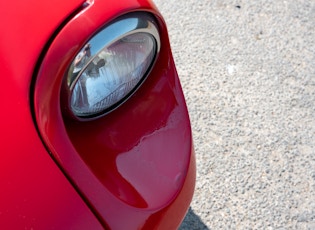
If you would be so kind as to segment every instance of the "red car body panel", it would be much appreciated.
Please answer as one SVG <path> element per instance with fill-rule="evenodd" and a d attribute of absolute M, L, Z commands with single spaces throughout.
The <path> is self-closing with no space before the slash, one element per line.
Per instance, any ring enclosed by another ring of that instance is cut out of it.
<path fill-rule="evenodd" d="M 177 229 L 189 206 L 194 189 L 195 173 L 195 164 L 190 125 L 187 110 L 170 49 L 165 23 L 151 2 L 146 0 L 106 1 L 98 0 L 86 2 L 80 1 L 59 1 L 29 1 L 6 2 L 6 9 L 0 9 L 2 21 L 11 22 L 0 24 L 1 31 L 6 31 L 0 41 L 0 53 L 1 72 L 5 77 L 3 81 L 0 100 L 4 109 L 0 116 L 0 122 L 5 131 L 1 142 L 0 181 L 1 185 L 0 210 L 0 227 L 11 229 L 29 228 L 40 229 L 97 229 L 101 228 L 116 229 Z M 103 117 L 93 121 L 83 122 L 75 121 L 63 116 L 60 100 L 62 82 L 68 67 L 78 51 L 93 34 L 109 22 L 122 15 L 131 12 L 146 12 L 155 16 L 160 31 L 161 41 L 161 49 L 154 66 L 147 79 L 134 95 L 120 107 Z"/>
<path fill-rule="evenodd" d="M 30 87 L 35 66 L 39 56 L 51 35 L 68 15 L 81 5 L 81 1 L 56 1 L 52 2 L 30 1 L 5 1 L 0 9 L 1 21 L 0 28 L 2 32 L 0 39 L 0 66 L 3 79 L 0 92 L 0 99 L 2 107 L 0 115 L 0 126 L 2 130 L 1 140 L 0 161 L 0 229 L 102 229 L 102 226 L 51 158 L 44 147 L 34 124 L 30 104 Z M 49 10 L 53 7 L 59 8 L 58 12 Z M 35 12 L 37 16 L 33 17 Z"/>

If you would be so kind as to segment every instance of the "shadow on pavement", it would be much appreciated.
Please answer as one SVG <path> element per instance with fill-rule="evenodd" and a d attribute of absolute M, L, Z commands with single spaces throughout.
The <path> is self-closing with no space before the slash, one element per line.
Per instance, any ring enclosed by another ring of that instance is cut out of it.
<path fill-rule="evenodd" d="M 180 230 L 210 230 L 194 212 L 190 207 L 188 211 L 188 212 L 184 220 L 179 229 Z"/>

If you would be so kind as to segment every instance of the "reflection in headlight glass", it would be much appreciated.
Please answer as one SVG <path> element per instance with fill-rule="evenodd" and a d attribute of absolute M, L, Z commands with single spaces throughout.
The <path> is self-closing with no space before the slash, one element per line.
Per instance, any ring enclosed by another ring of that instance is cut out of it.
<path fill-rule="evenodd" d="M 99 113 L 111 107 L 129 95 L 133 90 L 141 81 L 150 67 L 154 58 L 156 49 L 156 44 L 152 35 L 141 32 L 129 35 L 104 48 L 94 57 L 90 57 L 90 50 L 94 48 L 88 43 L 79 53 L 74 60 L 72 70 L 72 78 L 70 81 L 76 80 L 72 92 L 70 105 L 74 114 L 80 117 L 84 117 Z"/>

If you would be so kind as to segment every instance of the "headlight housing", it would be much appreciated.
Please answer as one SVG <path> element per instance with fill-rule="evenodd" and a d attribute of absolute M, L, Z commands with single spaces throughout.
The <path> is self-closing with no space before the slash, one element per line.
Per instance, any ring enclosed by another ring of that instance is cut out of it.
<path fill-rule="evenodd" d="M 67 74 L 64 84 L 67 110 L 71 116 L 81 120 L 95 118 L 104 115 L 123 103 L 126 99 L 130 97 L 141 84 L 148 74 L 155 60 L 160 48 L 160 40 L 158 30 L 153 20 L 147 15 L 134 16 L 122 18 L 112 23 L 104 28 L 89 40 L 78 53 L 72 62 Z"/>

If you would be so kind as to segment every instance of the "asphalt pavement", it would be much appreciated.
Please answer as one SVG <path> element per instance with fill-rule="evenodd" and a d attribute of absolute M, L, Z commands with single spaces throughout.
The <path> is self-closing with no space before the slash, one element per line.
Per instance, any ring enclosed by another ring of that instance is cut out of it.
<path fill-rule="evenodd" d="M 174 57 L 187 102 L 192 124 L 197 162 L 197 179 L 194 197 L 190 209 L 180 230 L 225 229 L 295 229 L 315 230 L 315 0 L 266 0 L 262 1 L 228 0 L 155 0 L 156 4 L 164 16 L 168 26 Z"/>

